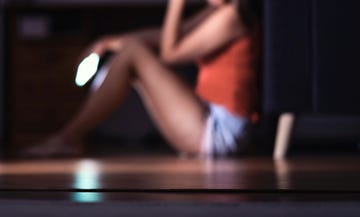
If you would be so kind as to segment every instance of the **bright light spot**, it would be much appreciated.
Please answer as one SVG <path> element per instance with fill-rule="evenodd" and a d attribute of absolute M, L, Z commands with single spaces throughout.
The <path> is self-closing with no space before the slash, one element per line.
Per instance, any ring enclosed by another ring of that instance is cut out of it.
<path fill-rule="evenodd" d="M 76 170 L 75 178 L 73 187 L 76 189 L 80 189 L 84 190 L 89 189 L 89 190 L 93 189 L 97 189 L 101 187 L 100 185 L 99 178 L 100 169 L 98 164 L 96 161 L 90 160 L 83 160 L 77 165 Z M 76 202 L 98 202 L 102 200 L 103 199 L 101 193 L 95 192 L 75 192 L 72 197 Z"/>
<path fill-rule="evenodd" d="M 95 53 L 92 53 L 87 57 L 79 64 L 76 76 L 75 82 L 77 86 L 82 86 L 84 85 L 93 77 L 97 70 L 100 59 L 99 55 Z"/>
<path fill-rule="evenodd" d="M 99 176 L 99 165 L 95 162 L 97 161 L 89 160 L 83 160 L 77 165 L 76 172 L 76 181 L 74 187 L 78 189 L 92 189 L 100 187 L 99 184 L 98 180 Z"/>

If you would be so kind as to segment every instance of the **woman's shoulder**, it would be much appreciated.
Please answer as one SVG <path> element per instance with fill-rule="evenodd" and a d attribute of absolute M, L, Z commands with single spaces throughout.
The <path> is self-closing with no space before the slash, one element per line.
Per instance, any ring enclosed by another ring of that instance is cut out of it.
<path fill-rule="evenodd" d="M 214 11 L 213 16 L 217 17 L 221 17 L 224 19 L 231 20 L 235 21 L 240 19 L 239 14 L 237 8 L 234 4 L 230 3 L 229 4 L 225 4 L 220 6 L 218 6 L 217 10 Z"/>
<path fill-rule="evenodd" d="M 229 28 L 234 30 L 236 31 L 232 31 L 234 34 L 234 38 L 237 38 L 247 33 L 246 27 L 243 23 L 237 7 L 233 3 L 229 3 L 218 7 L 216 12 L 212 14 L 214 15 L 209 17 L 209 23 L 213 22 L 213 25 L 221 25 L 225 27 L 223 28 Z"/>

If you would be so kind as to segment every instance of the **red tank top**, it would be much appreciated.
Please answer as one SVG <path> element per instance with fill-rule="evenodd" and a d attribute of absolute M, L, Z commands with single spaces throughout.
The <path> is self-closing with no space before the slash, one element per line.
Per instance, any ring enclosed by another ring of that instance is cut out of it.
<path fill-rule="evenodd" d="M 257 107 L 258 100 L 257 79 L 258 51 L 258 47 L 255 42 L 255 37 L 246 36 L 238 39 L 233 42 L 224 49 L 214 56 L 208 59 L 199 61 L 199 71 L 196 89 L 196 93 L 204 100 L 224 106 L 227 110 L 236 115 L 249 118 L 254 122 L 256 122 L 258 118 Z"/>

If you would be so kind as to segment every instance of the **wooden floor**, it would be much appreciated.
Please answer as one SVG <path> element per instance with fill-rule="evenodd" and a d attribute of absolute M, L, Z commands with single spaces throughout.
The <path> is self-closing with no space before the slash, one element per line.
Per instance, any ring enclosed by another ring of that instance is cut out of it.
<path fill-rule="evenodd" d="M 0 199 L 7 198 L 70 200 L 82 202 L 131 199 L 156 200 L 193 200 L 229 201 L 289 199 L 309 199 L 360 200 L 360 157 L 352 156 L 310 157 L 296 157 L 283 161 L 274 161 L 270 158 L 260 157 L 250 157 L 238 159 L 223 159 L 211 160 L 184 158 L 173 155 L 145 155 L 143 156 L 135 156 L 89 159 L 25 160 L 9 161 L 0 163 Z"/>

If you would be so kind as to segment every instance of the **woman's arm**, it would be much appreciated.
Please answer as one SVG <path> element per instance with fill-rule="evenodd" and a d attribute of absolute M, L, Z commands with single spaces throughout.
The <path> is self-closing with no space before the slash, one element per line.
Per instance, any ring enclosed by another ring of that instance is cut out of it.
<path fill-rule="evenodd" d="M 148 28 L 142 30 L 124 34 L 108 35 L 103 37 L 99 39 L 93 44 L 90 47 L 88 52 L 86 53 L 90 53 L 93 52 L 99 54 L 100 56 L 104 54 L 104 53 L 108 51 L 117 52 L 122 48 L 124 41 L 128 39 L 129 38 L 134 38 L 141 41 L 151 48 L 155 48 L 154 49 L 158 48 L 159 44 L 159 39 L 161 36 L 160 30 L 157 28 Z"/>
<path fill-rule="evenodd" d="M 197 27 L 187 34 L 181 37 L 179 26 L 181 25 L 181 18 L 182 12 L 185 6 L 185 0 L 170 0 L 169 3 L 164 25 L 161 46 L 161 53 L 162 57 L 166 62 L 175 64 L 176 63 L 181 63 L 193 61 L 200 58 L 206 57 L 224 46 L 231 41 L 245 33 L 241 23 L 235 6 L 231 4 L 226 4 L 218 7 L 214 13 L 213 13 L 202 22 Z"/>
<path fill-rule="evenodd" d="M 185 35 L 190 32 L 194 29 L 207 18 L 217 9 L 215 6 L 208 5 L 193 16 L 183 22 L 180 29 L 181 33 L 181 35 Z"/>
<path fill-rule="evenodd" d="M 134 38 L 143 42 L 149 47 L 153 49 L 159 49 L 162 35 L 161 28 L 154 27 L 152 28 L 148 28 L 128 33 L 122 34 L 118 34 L 105 36 L 101 38 L 93 44 L 90 48 L 91 51 L 97 53 L 101 55 L 107 51 L 111 51 L 116 52 L 122 47 L 123 41 L 129 38 Z M 184 22 L 184 23 L 181 27 L 180 34 L 184 35 L 191 31 L 213 12 L 216 8 L 212 6 L 209 6 L 203 9 L 202 9 L 197 13 Z"/>
<path fill-rule="evenodd" d="M 167 62 L 172 62 L 171 59 L 172 61 L 174 55 L 174 51 L 176 48 L 180 35 L 180 26 L 182 13 L 185 6 L 185 0 L 169 0 L 169 2 L 166 14 L 165 19 L 162 35 L 161 46 L 161 55 L 163 59 Z"/>
<path fill-rule="evenodd" d="M 155 48 L 155 49 L 160 47 L 160 45 L 162 34 L 162 29 L 160 28 L 149 28 L 142 30 L 130 33 L 131 34 L 125 34 L 125 36 L 135 38 L 141 41 L 151 48 Z M 186 20 L 185 21 L 183 25 L 181 25 L 180 30 L 180 35 L 184 35 L 190 32 L 204 20 L 212 13 L 217 9 L 213 6 L 207 6 L 207 7 L 201 10 L 193 16 Z"/>

